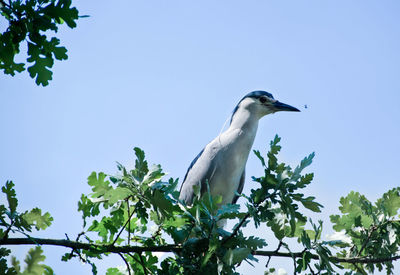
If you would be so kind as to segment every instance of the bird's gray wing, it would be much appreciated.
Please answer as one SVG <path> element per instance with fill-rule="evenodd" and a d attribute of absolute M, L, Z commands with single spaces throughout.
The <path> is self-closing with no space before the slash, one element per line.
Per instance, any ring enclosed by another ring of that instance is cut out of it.
<path fill-rule="evenodd" d="M 237 191 L 238 194 L 241 194 L 243 190 L 245 181 L 245 170 L 243 170 L 243 172 L 241 176 L 239 185 Z M 232 204 L 235 204 L 237 201 L 239 197 L 238 195 L 235 195 L 232 201 Z"/>
<path fill-rule="evenodd" d="M 184 178 L 180 191 L 179 199 L 184 201 L 188 205 L 192 205 L 194 197 L 193 186 L 200 186 L 200 195 L 207 191 L 206 180 L 210 180 L 212 174 L 215 169 L 215 163 L 214 158 L 209 151 L 204 148 L 196 157 L 192 162 L 189 167 Z"/>
<path fill-rule="evenodd" d="M 189 166 L 184 177 L 183 184 L 181 186 L 180 192 L 181 192 L 188 175 L 189 172 L 192 168 L 203 153 L 204 151 L 204 147 L 200 152 L 193 160 Z"/>

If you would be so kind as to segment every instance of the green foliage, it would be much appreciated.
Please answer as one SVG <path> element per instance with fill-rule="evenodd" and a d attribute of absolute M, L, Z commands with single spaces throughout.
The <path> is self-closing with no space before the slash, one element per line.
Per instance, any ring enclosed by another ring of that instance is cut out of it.
<path fill-rule="evenodd" d="M 60 40 L 55 37 L 48 38 L 50 31 L 58 32 L 58 26 L 64 22 L 71 28 L 76 27 L 76 20 L 80 17 L 76 8 L 71 6 L 71 0 L 9 0 L 11 1 L 0 0 L 0 13 L 8 22 L 8 28 L 2 33 L 0 33 L 0 68 L 6 74 L 14 76 L 16 72 L 21 72 L 25 70 L 25 63 L 16 63 L 15 58 L 20 52 L 21 45 L 25 40 L 27 44 L 27 56 L 28 71 L 31 77 L 35 79 L 36 84 L 46 86 L 52 78 L 52 72 L 49 70 L 53 67 L 54 59 L 60 60 L 64 60 L 68 59 L 66 47 L 60 46 Z"/>
<path fill-rule="evenodd" d="M 40 263 L 45 260 L 46 257 L 42 254 L 44 252 L 43 251 L 40 246 L 37 246 L 37 247 L 30 249 L 25 259 L 26 266 L 24 271 L 22 273 L 20 270 L 20 265 L 18 260 L 14 257 L 12 259 L 13 268 L 15 269 L 18 275 L 43 275 L 41 274 L 49 275 L 53 275 L 54 273 L 52 269 L 48 266 Z"/>
<path fill-rule="evenodd" d="M 10 212 L 10 214 L 14 214 L 16 211 L 16 207 L 17 209 L 18 202 L 16 198 L 16 193 L 14 189 L 12 188 L 15 186 L 12 181 L 7 181 L 6 185 L 3 187 L 2 188 L 2 192 L 6 194 Z"/>
<path fill-rule="evenodd" d="M 400 245 L 398 212 L 400 208 L 400 187 L 387 192 L 374 204 L 361 194 L 353 192 L 340 200 L 340 214 L 331 216 L 334 230 L 338 231 L 336 239 L 323 240 L 323 221 L 313 222 L 305 213 L 321 211 L 322 205 L 315 201 L 315 196 L 304 196 L 304 189 L 313 181 L 313 173 L 302 173 L 312 163 L 314 152 L 305 158 L 293 169 L 288 165 L 277 160 L 281 148 L 279 144 L 280 138 L 276 136 L 270 144 L 270 148 L 265 157 L 258 151 L 254 151 L 264 170 L 262 176 L 252 178 L 258 185 L 248 196 L 242 193 L 246 208 L 243 212 L 237 204 L 220 205 L 222 197 L 212 197 L 209 192 L 201 196 L 199 188 L 193 191 L 197 194 L 192 206 L 187 206 L 178 200 L 179 194 L 176 190 L 178 180 L 163 181 L 164 173 L 159 165 L 149 166 L 142 149 L 134 148 L 136 158 L 134 168 L 129 169 L 117 162 L 118 173 L 114 175 L 93 172 L 87 179 L 92 193 L 82 195 L 77 205 L 83 220 L 83 230 L 76 240 L 84 239 L 85 248 L 75 248 L 63 256 L 62 261 L 68 261 L 75 257 L 91 265 L 93 274 L 98 274 L 95 261 L 116 252 L 112 249 L 137 248 L 132 252 L 119 252 L 126 269 L 110 267 L 106 274 L 197 274 L 238 274 L 236 268 L 245 261 L 249 263 L 260 261 L 257 256 L 276 256 L 284 250 L 292 259 L 295 273 L 316 274 L 364 274 L 385 269 L 388 274 L 393 274 L 393 262 Z M 6 242 L 10 232 L 27 234 L 33 230 L 45 229 L 52 221 L 51 216 L 37 208 L 20 214 L 17 209 L 18 203 L 12 181 L 8 183 L 1 189 L 7 198 L 7 205 L 0 205 L 0 242 Z M 273 233 L 279 243 L 278 248 L 268 252 L 261 250 L 271 243 L 260 236 L 246 236 L 243 230 L 250 222 Z M 36 274 L 52 274 L 52 270 L 39 263 L 44 260 L 40 247 L 29 252 L 26 263 L 34 267 Z M 19 262 L 13 257 L 11 269 L 4 258 L 11 254 L 9 250 L 0 248 L 0 268 L 11 274 L 21 274 Z M 297 241 L 302 248 L 299 252 L 293 252 L 289 246 L 290 239 Z M 233 228 L 222 227 L 226 220 L 232 220 L 236 223 Z M 171 251 L 163 258 L 152 251 Z M 275 274 L 276 269 L 267 267 L 266 274 Z"/>
<path fill-rule="evenodd" d="M 348 249 L 340 251 L 339 256 L 364 257 L 369 257 L 373 255 L 378 258 L 388 258 L 394 256 L 398 253 L 400 245 L 400 240 L 399 236 L 400 228 L 400 223 L 398 216 L 400 205 L 400 187 L 388 191 L 374 204 L 362 195 L 356 192 L 352 192 L 345 197 L 340 198 L 341 205 L 339 208 L 343 215 L 331 215 L 330 217 L 333 227 L 337 231 L 344 231 L 347 236 L 351 238 L 351 243 L 344 244 L 340 243 L 336 245 Z M 377 264 L 369 263 L 365 265 L 344 265 L 348 268 L 360 272 L 374 272 L 376 268 L 379 270 L 386 269 L 388 273 L 393 272 L 393 266 L 391 261 Z"/>
<path fill-rule="evenodd" d="M 314 212 L 320 212 L 322 205 L 314 201 L 316 197 L 305 197 L 299 191 L 311 183 L 313 177 L 313 173 L 301 175 L 302 171 L 313 162 L 314 152 L 300 162 L 300 164 L 292 171 L 291 167 L 283 163 L 278 163 L 277 155 L 282 147 L 278 145 L 280 138 L 276 136 L 270 145 L 270 150 L 267 154 L 268 159 L 266 162 L 259 151 L 254 151 L 264 167 L 264 176 L 257 178 L 253 176 L 253 180 L 260 183 L 261 187 L 251 191 L 248 207 L 249 212 L 252 213 L 257 228 L 262 222 L 266 222 L 280 241 L 285 237 L 298 237 L 307 219 L 299 210 L 299 202 L 306 208 Z M 268 162 L 268 166 L 264 165 Z"/>
<path fill-rule="evenodd" d="M 19 271 L 19 268 L 17 271 L 16 269 L 12 267 L 8 267 L 6 257 L 10 255 L 11 251 L 8 249 L 1 247 L 0 248 L 0 271 L 2 271 L 1 275 L 2 274 L 7 275 L 17 275 Z"/>
<path fill-rule="evenodd" d="M 185 224 L 185 219 L 175 215 L 183 211 L 178 206 L 173 204 L 178 194 L 175 190 L 178 182 L 171 179 L 167 182 L 160 182 L 164 174 L 159 164 L 149 168 L 144 152 L 138 148 L 134 148 L 136 156 L 135 168 L 131 170 L 126 169 L 122 164 L 117 164 L 119 175 L 108 176 L 103 173 L 92 173 L 87 180 L 93 192 L 89 195 L 82 195 L 77 207 L 82 214 L 87 239 L 92 242 L 88 237 L 92 232 L 101 238 L 101 243 L 113 244 L 125 242 L 127 244 L 133 243 L 153 246 L 166 244 L 165 240 L 160 235 L 162 230 L 159 226 L 163 226 L 165 230 L 176 228 Z M 151 270 L 156 270 L 157 258 L 150 253 L 144 253 L 140 255 L 129 255 L 124 258 L 135 272 L 143 273 L 143 263 Z M 99 257 L 101 253 L 95 254 L 88 251 L 80 251 L 88 258 Z M 152 236 L 147 234 L 150 222 L 155 230 Z M 109 268 L 108 273 L 113 274 L 118 274 L 118 270 Z M 87 227 L 89 219 L 91 224 Z M 124 238 L 121 236 L 125 232 Z"/>
<path fill-rule="evenodd" d="M 123 273 L 117 268 L 109 268 L 106 273 L 106 275 L 124 275 L 124 273 Z"/>
<path fill-rule="evenodd" d="M 8 266 L 6 261 L 5 256 L 8 256 L 12 252 L 9 250 L 4 248 L 0 248 L 0 274 L 9 275 L 54 275 L 52 268 L 42 263 L 46 258 L 43 254 L 43 250 L 40 246 L 36 246 L 36 247 L 29 250 L 27 255 L 25 259 L 25 267 L 23 271 L 21 269 L 20 262 L 14 257 L 11 258 L 11 262 L 12 266 L 10 267 Z"/>
<path fill-rule="evenodd" d="M 27 224 L 31 226 L 35 226 L 36 230 L 43 230 L 50 226 L 53 219 L 48 212 L 42 215 L 41 210 L 42 209 L 36 208 L 35 208 L 28 212 L 27 210 L 22 216 L 23 220 L 25 220 Z"/>
<path fill-rule="evenodd" d="M 176 190 L 177 180 L 171 179 L 167 182 L 161 181 L 164 174 L 158 164 L 149 168 L 144 152 L 138 148 L 134 149 L 136 157 L 134 169 L 128 170 L 124 165 L 117 163 L 119 174 L 111 176 L 93 172 L 87 180 L 92 189 L 91 195 L 82 195 L 77 207 L 82 213 L 85 235 L 89 236 L 94 233 L 101 239 L 94 242 L 89 239 L 91 243 L 115 244 L 131 244 L 147 246 L 161 246 L 166 244 L 166 236 L 170 236 L 178 246 L 182 247 L 182 251 L 175 254 L 175 258 L 168 257 L 161 262 L 161 269 L 156 268 L 157 259 L 151 260 L 152 254 L 148 253 L 124 255 L 134 273 L 144 273 L 143 261 L 147 269 L 164 274 L 169 274 L 167 270 L 183 270 L 190 273 L 203 272 L 235 274 L 236 266 L 243 261 L 258 261 L 251 253 L 268 245 L 265 240 L 256 236 L 245 237 L 241 229 L 249 222 L 248 217 L 253 217 L 256 227 L 263 223 L 269 227 L 281 241 L 285 237 L 301 237 L 305 231 L 312 236 L 317 235 L 303 230 L 307 218 L 300 212 L 298 203 L 314 212 L 320 212 L 321 205 L 314 201 L 315 197 L 305 197 L 299 191 L 307 186 L 313 178 L 312 174 L 302 175 L 302 171 L 312 162 L 313 154 L 306 158 L 293 170 L 287 165 L 278 162 L 277 155 L 280 150 L 279 140 L 276 136 L 268 153 L 267 163 L 258 151 L 256 153 L 265 168 L 263 177 L 253 179 L 261 185 L 258 189 L 252 191 L 250 197 L 246 197 L 248 211 L 240 213 L 240 206 L 236 204 L 220 205 L 221 198 L 206 195 L 200 198 L 200 192 L 191 207 L 180 204 Z M 235 219 L 239 221 L 230 233 L 218 226 L 227 219 Z M 97 254 L 79 251 L 87 259 L 91 257 L 100 257 L 101 253 Z M 108 269 L 110 274 L 121 272 L 115 269 Z"/>
<path fill-rule="evenodd" d="M 47 212 L 42 215 L 42 209 L 37 208 L 21 213 L 17 211 L 18 201 L 16 197 L 16 193 L 14 187 L 14 183 L 8 180 L 5 185 L 1 188 L 2 192 L 6 195 L 8 204 L 8 208 L 4 205 L 0 205 L 0 239 L 7 239 L 9 232 L 23 232 L 25 231 L 32 232 L 32 227 L 35 227 L 36 230 L 43 230 L 50 226 L 53 219 L 49 213 Z"/>
<path fill-rule="evenodd" d="M 37 230 L 43 230 L 50 226 L 53 219 L 48 212 L 47 212 L 42 215 L 42 209 L 36 208 L 22 213 L 18 212 L 18 202 L 13 182 L 7 181 L 5 185 L 1 189 L 7 198 L 8 208 L 4 205 L 0 205 L 0 241 L 8 240 L 10 233 L 19 233 L 27 234 L 24 232 L 32 232 L 33 227 Z M 26 266 L 25 270 L 22 273 L 19 262 L 15 257 L 12 257 L 12 267 L 7 266 L 6 256 L 10 255 L 10 250 L 4 248 L 0 248 L 0 270 L 5 272 L 0 274 L 15 275 L 24 274 L 22 275 L 41 274 L 49 275 L 53 273 L 52 269 L 44 264 L 40 264 L 40 262 L 44 261 L 45 257 L 42 253 L 42 249 L 39 246 L 29 250 L 25 260 Z"/>

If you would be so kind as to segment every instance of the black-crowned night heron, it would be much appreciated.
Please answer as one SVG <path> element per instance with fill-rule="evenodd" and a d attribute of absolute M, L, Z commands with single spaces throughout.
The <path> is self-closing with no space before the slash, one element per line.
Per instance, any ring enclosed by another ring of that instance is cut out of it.
<path fill-rule="evenodd" d="M 271 93 L 263 91 L 253 91 L 242 98 L 233 111 L 229 128 L 218 136 L 208 144 L 204 148 L 191 163 L 186 173 L 181 187 L 179 199 L 183 201 L 188 205 L 192 205 L 195 194 L 193 189 L 194 185 L 199 187 L 202 195 L 207 191 L 207 182 L 208 182 L 211 196 L 222 195 L 222 200 L 221 204 L 236 203 L 238 197 L 235 192 L 240 194 L 243 189 L 245 178 L 245 168 L 248 157 L 255 138 L 258 126 L 258 122 L 263 116 L 280 111 L 300 111 L 296 108 L 280 102 L 274 99 Z"/>

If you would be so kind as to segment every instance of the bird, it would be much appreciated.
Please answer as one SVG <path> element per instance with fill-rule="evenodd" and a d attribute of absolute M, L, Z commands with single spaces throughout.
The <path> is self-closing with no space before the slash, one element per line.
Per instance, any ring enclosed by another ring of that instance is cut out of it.
<path fill-rule="evenodd" d="M 194 189 L 195 185 L 199 188 L 201 197 L 208 189 L 212 196 L 221 196 L 222 200 L 218 205 L 231 204 L 236 203 L 243 189 L 245 180 L 245 168 L 249 154 L 256 136 L 259 120 L 266 115 L 281 111 L 285 111 L 300 112 L 300 110 L 294 107 L 276 100 L 271 93 L 264 91 L 252 91 L 244 96 L 235 107 L 232 113 L 228 129 L 220 134 L 204 147 L 191 163 L 185 175 L 180 189 L 179 200 L 188 206 L 192 205 L 196 195 Z"/>

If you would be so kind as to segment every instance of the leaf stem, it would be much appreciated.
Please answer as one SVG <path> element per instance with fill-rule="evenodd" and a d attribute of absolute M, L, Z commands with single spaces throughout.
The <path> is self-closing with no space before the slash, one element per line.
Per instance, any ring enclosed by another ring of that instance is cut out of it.
<path fill-rule="evenodd" d="M 123 260 L 125 263 L 127 267 L 128 273 L 130 275 L 131 275 L 131 270 L 129 264 L 125 258 L 122 254 L 123 253 L 117 253 Z"/>
<path fill-rule="evenodd" d="M 10 225 L 8 227 L 4 233 L 4 235 L 2 239 L 3 240 L 7 239 L 8 237 L 8 235 L 11 229 L 15 222 L 15 220 L 12 220 Z"/>
<path fill-rule="evenodd" d="M 130 221 L 128 224 L 128 245 L 130 245 L 130 231 L 131 233 Z M 130 211 L 129 200 L 126 200 L 127 206 L 128 215 L 130 218 Z"/>
<path fill-rule="evenodd" d="M 144 262 L 143 257 L 141 253 L 138 253 L 140 260 L 142 266 L 144 271 L 145 275 L 148 275 L 147 268 Z"/>
<path fill-rule="evenodd" d="M 119 232 L 113 242 L 112 245 L 114 245 L 122 233 L 124 229 L 125 229 L 129 222 L 130 225 L 130 221 L 132 217 L 135 212 L 132 212 L 128 219 L 125 223 L 124 225 Z"/>
<path fill-rule="evenodd" d="M 363 251 L 366 247 L 369 241 L 372 236 L 373 232 L 377 230 L 379 227 L 376 225 L 372 225 L 374 226 L 371 226 L 370 230 L 369 230 L 367 238 L 364 242 L 360 250 L 357 254 L 358 258 L 360 256 Z"/>

